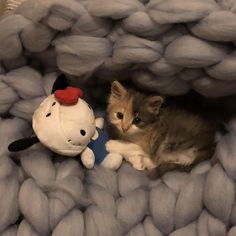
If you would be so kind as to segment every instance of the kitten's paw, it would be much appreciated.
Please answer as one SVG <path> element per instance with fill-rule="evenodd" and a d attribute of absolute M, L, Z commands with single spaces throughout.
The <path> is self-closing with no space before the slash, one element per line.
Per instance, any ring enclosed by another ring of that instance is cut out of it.
<path fill-rule="evenodd" d="M 174 156 L 174 160 L 172 162 L 176 164 L 187 166 L 192 164 L 196 158 L 197 156 L 197 152 L 196 148 L 192 148 L 188 149 L 182 152 L 177 155 Z"/>
<path fill-rule="evenodd" d="M 106 144 L 106 150 L 111 153 L 111 152 L 118 153 L 119 153 L 118 146 L 118 141 L 114 140 L 109 140 Z"/>
<path fill-rule="evenodd" d="M 152 158 L 147 157 L 143 157 L 143 162 L 146 169 L 151 170 L 155 168 L 156 166 L 156 164 L 150 159 Z"/>
<path fill-rule="evenodd" d="M 143 161 L 143 158 L 140 156 L 134 156 L 130 158 L 129 157 L 129 162 L 132 164 L 133 168 L 137 169 L 138 170 L 143 170 L 145 169 L 145 165 Z"/>

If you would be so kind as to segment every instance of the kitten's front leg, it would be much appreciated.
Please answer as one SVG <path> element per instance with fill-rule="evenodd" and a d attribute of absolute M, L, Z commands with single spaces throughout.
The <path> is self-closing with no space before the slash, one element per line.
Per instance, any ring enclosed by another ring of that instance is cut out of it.
<path fill-rule="evenodd" d="M 125 142 L 117 140 L 111 140 L 107 142 L 106 147 L 107 151 L 112 152 L 118 153 L 122 155 L 126 160 L 127 161 L 131 163 L 135 169 L 142 170 L 146 169 L 145 168 L 145 165 L 143 159 L 146 154 L 139 145 L 132 143 Z"/>
<path fill-rule="evenodd" d="M 124 156 L 128 156 L 132 154 L 135 155 L 144 155 L 145 153 L 140 146 L 134 143 L 126 142 L 118 140 L 111 140 L 106 143 L 106 150 L 110 152 L 114 152 L 119 153 Z"/>

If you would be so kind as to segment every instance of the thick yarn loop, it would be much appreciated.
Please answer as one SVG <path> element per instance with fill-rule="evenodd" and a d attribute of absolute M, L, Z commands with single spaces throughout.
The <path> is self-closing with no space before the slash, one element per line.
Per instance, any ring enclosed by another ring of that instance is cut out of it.
<path fill-rule="evenodd" d="M 204 0 L 197 1 L 199 0 L 192 0 L 185 2 L 187 1 L 182 0 L 178 1 L 174 0 L 151 0 L 148 4 L 148 8 L 151 16 L 155 21 L 160 23 L 161 24 L 172 24 L 179 23 L 196 21 L 206 17 L 213 12 L 217 11 L 221 8 L 214 1 L 208 0 L 204 1 Z"/>
<path fill-rule="evenodd" d="M 192 88 L 202 94 L 214 97 L 221 97 L 227 95 L 232 95 L 235 91 L 235 77 L 236 71 L 233 44 L 236 38 L 235 31 L 235 4 L 231 1 L 194 0 L 180 2 L 176 0 L 160 1 L 161 0 L 145 1 L 131 0 L 127 1 L 117 0 L 112 2 L 105 0 L 94 1 L 94 0 L 79 1 L 71 0 L 70 3 L 60 0 L 41 1 L 27 0 L 16 9 L 14 14 L 2 19 L 0 26 L 1 33 L 0 40 L 0 58 L 8 71 L 17 68 L 27 63 L 27 59 L 22 57 L 23 49 L 27 51 L 26 55 L 30 58 L 38 59 L 48 72 L 55 70 L 56 63 L 61 70 L 73 75 L 87 77 L 97 70 L 99 77 L 112 77 L 133 76 L 133 68 L 142 64 L 143 69 L 152 72 L 151 79 L 141 81 L 147 89 L 159 91 L 156 87 L 156 80 L 167 80 L 171 77 L 175 78 L 174 82 L 170 87 L 167 81 L 162 92 L 172 95 L 183 94 Z M 187 69 L 204 72 L 193 81 L 186 79 L 183 84 L 181 72 Z M 223 84 L 217 80 L 224 80 Z"/>
<path fill-rule="evenodd" d="M 182 36 L 173 42 L 166 48 L 165 57 L 170 63 L 178 65 L 183 67 L 190 68 L 199 68 L 209 66 L 217 63 L 223 59 L 226 55 L 228 49 L 221 45 L 215 44 L 201 40 L 191 36 Z M 190 49 L 189 51 L 184 50 L 186 47 Z"/>
<path fill-rule="evenodd" d="M 94 70 L 104 62 L 107 57 L 111 55 L 112 50 L 112 46 L 108 39 L 84 36 L 68 36 L 70 37 L 61 38 L 55 41 L 55 45 L 56 53 L 58 54 L 57 61 L 59 68 L 67 73 L 79 76 L 84 75 L 84 74 Z M 71 60 L 74 63 L 70 64 Z M 96 51 L 93 49 L 96 48 Z"/>
<path fill-rule="evenodd" d="M 125 162 L 117 172 L 98 167 L 89 171 L 83 170 L 76 160 L 69 158 L 52 161 L 51 153 L 39 146 L 17 155 L 21 163 L 20 168 L 9 159 L 7 150 L 1 157 L 0 193 L 3 200 L 1 204 L 2 213 L 0 219 L 1 233 L 15 232 L 11 235 L 84 235 L 166 235 L 226 235 L 226 230 L 236 222 L 235 191 L 231 169 L 227 173 L 219 163 L 213 166 L 208 162 L 204 162 L 198 165 L 189 173 L 182 173 L 177 171 L 169 172 L 161 179 L 151 181 L 141 172 L 134 169 Z M 4 143 L 8 143 L 16 136 L 29 129 L 29 125 L 24 124 L 23 120 L 17 118 L 13 120 L 6 120 L 1 122 L 1 130 L 14 129 L 10 132 L 6 132 Z M 226 141 L 228 136 L 226 135 L 219 144 L 216 153 L 217 157 L 228 155 L 227 146 L 223 152 L 224 145 L 232 143 Z M 23 214 L 23 221 L 13 227 L 8 227 L 16 222 L 20 213 Z M 235 134 L 234 122 L 230 123 L 233 132 L 227 135 Z M 4 145 L 1 150 L 6 150 L 8 145 Z"/>
<path fill-rule="evenodd" d="M 148 91 L 176 95 L 183 94 L 193 89 L 206 96 L 219 97 L 235 94 L 236 90 L 235 31 L 235 1 L 225 0 L 218 1 L 210 0 L 139 0 L 98 0 L 72 1 L 54 0 L 27 0 L 16 9 L 14 14 L 3 17 L 0 23 L 0 112 L 3 118 L 0 119 L 0 135 L 1 139 L 0 152 L 0 234 L 4 236 L 64 236 L 112 236 L 165 236 L 206 236 L 232 236 L 236 234 L 236 206 L 235 197 L 236 165 L 236 119 L 232 120 L 226 128 L 230 131 L 220 138 L 216 149 L 214 165 L 208 161 L 199 164 L 189 173 L 173 171 L 154 181 L 149 180 L 142 171 L 135 170 L 127 163 L 123 163 L 119 170 L 113 171 L 97 166 L 91 170 L 85 170 L 76 159 L 55 155 L 44 147 L 38 144 L 28 150 L 14 155 L 9 153 L 7 146 L 12 141 L 32 134 L 31 121 L 33 112 L 43 99 L 50 94 L 52 85 L 58 74 L 58 69 L 76 77 L 78 83 L 89 93 L 88 100 L 97 105 L 106 93 L 105 81 L 129 78 L 139 87 Z M 97 79 L 87 80 L 94 73 Z M 95 112 L 101 114 L 99 110 Z"/>

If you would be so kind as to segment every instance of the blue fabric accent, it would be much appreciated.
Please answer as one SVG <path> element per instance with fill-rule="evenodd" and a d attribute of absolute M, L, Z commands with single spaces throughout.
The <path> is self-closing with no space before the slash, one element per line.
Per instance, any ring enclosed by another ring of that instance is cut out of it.
<path fill-rule="evenodd" d="M 99 164 L 103 163 L 102 162 L 105 158 L 108 153 L 106 150 L 106 149 L 105 145 L 108 140 L 108 135 L 106 131 L 98 128 L 97 129 L 99 135 L 97 139 L 96 140 L 92 140 L 88 145 L 89 148 L 94 152 L 95 158 L 95 164 L 99 165 Z"/>

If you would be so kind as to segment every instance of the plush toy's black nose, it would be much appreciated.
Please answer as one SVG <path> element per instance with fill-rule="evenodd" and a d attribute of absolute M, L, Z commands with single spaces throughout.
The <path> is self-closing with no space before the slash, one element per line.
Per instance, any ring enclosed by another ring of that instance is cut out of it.
<path fill-rule="evenodd" d="M 81 129 L 80 132 L 82 136 L 85 136 L 86 134 L 85 130 Z"/>

